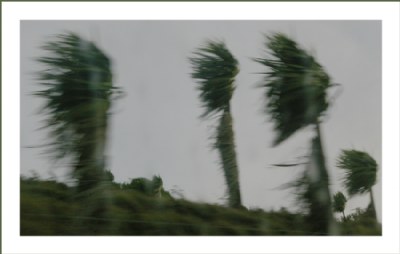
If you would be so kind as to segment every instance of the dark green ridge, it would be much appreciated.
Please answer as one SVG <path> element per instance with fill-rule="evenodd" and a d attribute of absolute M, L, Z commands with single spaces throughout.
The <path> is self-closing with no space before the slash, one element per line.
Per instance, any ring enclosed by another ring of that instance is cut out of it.
<path fill-rule="evenodd" d="M 89 204 L 76 199 L 76 191 L 72 188 L 63 183 L 50 180 L 43 180 L 31 178 L 21 178 L 20 231 L 22 236 L 88 236 L 93 235 L 116 236 L 193 236 L 197 235 L 220 236 L 240 235 L 245 236 L 291 236 L 322 235 L 309 230 L 303 213 L 291 212 L 285 209 L 267 211 L 256 208 L 231 208 L 215 204 L 200 203 L 182 199 L 175 199 L 167 196 L 157 197 L 131 189 L 121 188 L 118 183 L 108 183 L 111 200 L 108 215 L 102 217 L 89 215 L 80 213 Z M 354 236 L 359 235 L 382 235 L 381 224 L 373 224 L 374 220 L 365 209 L 355 213 L 347 215 L 348 221 L 337 221 L 340 235 Z"/>

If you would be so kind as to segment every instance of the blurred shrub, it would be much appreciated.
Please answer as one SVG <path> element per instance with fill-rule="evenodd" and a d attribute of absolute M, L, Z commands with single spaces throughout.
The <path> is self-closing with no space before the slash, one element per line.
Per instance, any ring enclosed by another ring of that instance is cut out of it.
<path fill-rule="evenodd" d="M 357 208 L 355 213 L 349 215 L 340 225 L 341 234 L 344 235 L 382 235 L 381 224 L 377 223 L 375 216 L 375 214 L 368 209 L 361 209 Z"/>

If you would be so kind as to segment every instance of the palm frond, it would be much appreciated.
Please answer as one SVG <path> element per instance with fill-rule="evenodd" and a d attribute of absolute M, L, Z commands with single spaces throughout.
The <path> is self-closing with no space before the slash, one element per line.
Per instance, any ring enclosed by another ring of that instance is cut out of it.
<path fill-rule="evenodd" d="M 328 104 L 326 90 L 331 86 L 330 82 L 330 78 L 321 65 L 307 52 L 299 47 L 297 43 L 281 33 L 277 33 L 266 37 L 265 47 L 269 50 L 270 54 L 264 58 L 255 58 L 254 60 L 268 68 L 265 74 L 264 82 L 262 86 L 266 88 L 265 97 L 267 98 L 265 106 L 265 110 L 271 117 L 275 124 L 275 129 L 278 135 L 274 143 L 276 145 L 288 138 L 295 132 L 301 128 L 319 121 L 320 116 L 325 112 L 329 105 Z"/>
<path fill-rule="evenodd" d="M 204 47 L 200 47 L 194 52 L 194 56 L 189 59 L 192 65 L 193 70 L 192 77 L 197 80 L 198 86 L 197 88 L 200 92 L 200 98 L 205 111 L 202 117 L 206 117 L 215 113 L 219 112 L 228 106 L 234 90 L 234 79 L 238 72 L 238 62 L 226 47 L 226 45 L 222 42 L 208 41 Z"/>
<path fill-rule="evenodd" d="M 343 182 L 349 194 L 349 195 L 362 194 L 368 192 L 376 182 L 376 177 L 378 166 L 376 162 L 368 153 L 351 149 L 353 150 L 342 150 L 337 161 L 337 167 L 345 170 L 345 177 Z"/>
<path fill-rule="evenodd" d="M 55 158 L 63 157 L 67 152 L 76 153 L 76 146 L 83 141 L 79 138 L 88 132 L 92 132 L 95 127 L 104 127 L 107 116 L 107 112 L 110 106 L 111 97 L 118 89 L 112 85 L 111 61 L 96 45 L 79 37 L 79 36 L 73 33 L 56 35 L 55 40 L 47 43 L 42 47 L 49 55 L 37 59 L 37 61 L 44 65 L 45 69 L 39 73 L 38 80 L 45 89 L 34 93 L 45 100 L 42 110 L 48 116 L 44 127 L 50 129 L 50 138 L 54 139 L 53 146 L 49 149 L 55 153 Z"/>

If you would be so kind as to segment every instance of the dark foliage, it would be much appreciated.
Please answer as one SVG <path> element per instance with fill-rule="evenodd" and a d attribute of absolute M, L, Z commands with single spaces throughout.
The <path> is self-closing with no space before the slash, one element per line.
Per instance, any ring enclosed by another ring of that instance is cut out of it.
<path fill-rule="evenodd" d="M 35 93 L 46 101 L 41 112 L 47 116 L 43 127 L 49 129 L 49 136 L 52 141 L 49 145 L 49 153 L 53 154 L 55 160 L 69 158 L 72 162 L 73 172 L 82 191 L 90 189 L 103 180 L 105 167 L 104 150 L 106 139 L 109 110 L 113 96 L 119 91 L 112 84 L 111 61 L 96 45 L 79 37 L 73 33 L 59 35 L 52 41 L 45 44 L 42 48 L 47 52 L 48 56 L 41 57 L 37 60 L 47 68 L 39 73 L 39 82 L 44 89 Z"/>
<path fill-rule="evenodd" d="M 198 84 L 197 88 L 200 92 L 200 98 L 205 110 L 203 117 L 217 113 L 228 107 L 235 88 L 234 85 L 234 79 L 239 71 L 237 61 L 227 48 L 223 42 L 208 41 L 205 46 L 200 48 L 194 52 L 195 57 L 190 58 L 193 70 L 192 77 L 193 79 L 197 80 Z"/>
<path fill-rule="evenodd" d="M 334 212 L 342 212 L 344 211 L 347 200 L 343 193 L 341 192 L 337 192 L 333 197 L 333 208 Z"/>
<path fill-rule="evenodd" d="M 275 129 L 278 135 L 274 143 L 278 144 L 285 140 L 302 127 L 319 122 L 319 118 L 327 109 L 329 105 L 326 96 L 326 90 L 331 86 L 330 82 L 330 78 L 326 73 L 321 65 L 308 53 L 299 47 L 297 43 L 281 33 L 277 33 L 271 36 L 267 36 L 265 47 L 270 50 L 270 56 L 263 58 L 256 58 L 255 61 L 267 67 L 268 71 L 264 73 L 265 77 L 262 87 L 266 87 L 266 98 L 268 98 L 265 111 L 270 115 L 275 125 Z"/>
<path fill-rule="evenodd" d="M 361 194 L 368 192 L 376 182 L 376 177 L 378 166 L 375 160 L 367 153 L 355 150 L 342 150 L 337 162 L 338 167 L 345 170 L 344 184 L 347 190 L 350 195 Z"/>

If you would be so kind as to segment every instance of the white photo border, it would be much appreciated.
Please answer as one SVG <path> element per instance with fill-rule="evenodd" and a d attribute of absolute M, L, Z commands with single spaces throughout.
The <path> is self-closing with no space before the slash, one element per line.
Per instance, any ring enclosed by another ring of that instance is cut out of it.
<path fill-rule="evenodd" d="M 249 2 L 179 2 L 120 2 L 116 3 L 108 2 L 89 3 L 85 2 L 2 2 L 2 9 L 2 146 L 2 246 L 4 253 L 134 253 L 314 253 L 389 253 L 400 253 L 399 236 L 399 115 L 399 12 L 400 4 L 387 2 L 347 2 Z M 382 65 L 383 113 L 383 141 L 382 213 L 383 235 L 378 237 L 279 237 L 272 236 L 260 237 L 21 237 L 19 219 L 19 166 L 20 134 L 19 129 L 20 95 L 19 91 L 20 81 L 20 20 L 135 20 L 143 20 L 382 20 L 382 47 L 383 59 Z"/>

